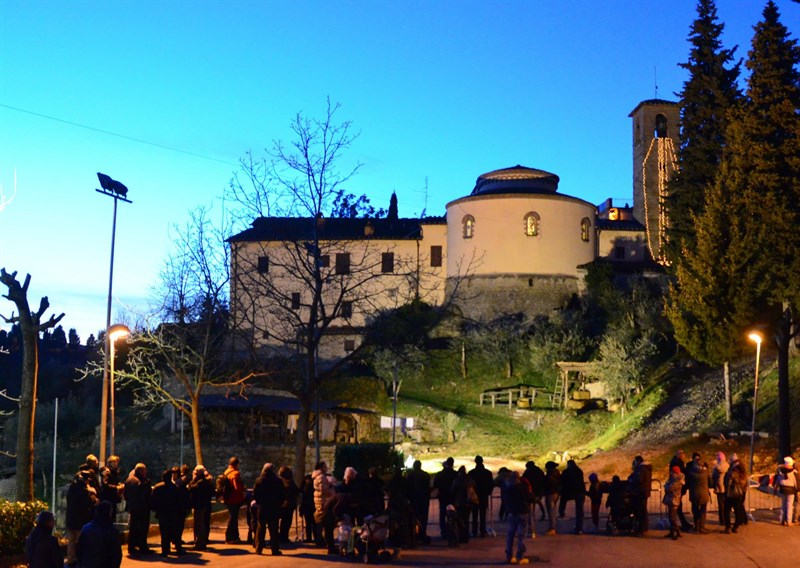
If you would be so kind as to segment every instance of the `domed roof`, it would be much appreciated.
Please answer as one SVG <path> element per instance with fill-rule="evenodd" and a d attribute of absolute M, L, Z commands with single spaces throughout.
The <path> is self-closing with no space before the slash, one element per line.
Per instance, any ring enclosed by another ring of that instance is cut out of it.
<path fill-rule="evenodd" d="M 502 193 L 555 193 L 558 188 L 559 176 L 539 169 L 531 168 L 520 165 L 496 170 L 484 174 L 478 177 L 471 195 L 480 195 Z"/>

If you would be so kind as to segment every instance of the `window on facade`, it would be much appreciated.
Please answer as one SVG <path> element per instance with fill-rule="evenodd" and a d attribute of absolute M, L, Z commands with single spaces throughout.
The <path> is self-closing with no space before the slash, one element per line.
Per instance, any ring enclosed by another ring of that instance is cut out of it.
<path fill-rule="evenodd" d="M 390 273 L 394 272 L 394 252 L 383 252 L 381 260 L 381 269 L 382 273 Z"/>
<path fill-rule="evenodd" d="M 270 334 L 268 330 L 263 330 L 262 334 L 262 338 L 264 339 L 268 339 L 270 338 Z"/>
<path fill-rule="evenodd" d="M 257 270 L 259 274 L 267 274 L 269 269 L 269 256 L 259 256 L 257 264 Z"/>
<path fill-rule="evenodd" d="M 614 252 L 615 259 L 621 260 L 625 259 L 625 247 L 623 246 L 616 246 Z"/>
<path fill-rule="evenodd" d="M 326 268 L 330 266 L 330 256 L 326 254 L 324 255 L 320 255 L 319 260 L 320 269 L 321 268 Z"/>
<path fill-rule="evenodd" d="M 584 218 L 581 222 L 581 240 L 587 243 L 590 239 L 590 222 L 588 218 Z"/>
<path fill-rule="evenodd" d="M 355 350 L 355 340 L 350 339 L 346 339 L 345 341 L 344 339 L 344 348 L 345 352 L 351 352 Z"/>
<path fill-rule="evenodd" d="M 298 292 L 293 292 L 291 295 L 291 309 L 295 310 L 299 310 L 300 309 L 301 299 L 301 294 Z"/>
<path fill-rule="evenodd" d="M 430 267 L 441 267 L 443 258 L 442 251 L 442 246 L 438 245 L 430 246 Z"/>
<path fill-rule="evenodd" d="M 463 228 L 463 238 L 468 239 L 474 236 L 475 223 L 475 219 L 470 215 L 468 215 L 463 218 L 462 222 Z"/>
<path fill-rule="evenodd" d="M 350 253 L 337 253 L 335 259 L 335 274 L 341 275 L 350 274 Z"/>
<path fill-rule="evenodd" d="M 526 236 L 533 237 L 540 235 L 540 216 L 535 212 L 530 212 L 524 217 L 525 231 Z"/>
<path fill-rule="evenodd" d="M 348 319 L 352 317 L 352 301 L 345 301 L 341 303 L 341 308 L 340 312 L 342 318 Z"/>

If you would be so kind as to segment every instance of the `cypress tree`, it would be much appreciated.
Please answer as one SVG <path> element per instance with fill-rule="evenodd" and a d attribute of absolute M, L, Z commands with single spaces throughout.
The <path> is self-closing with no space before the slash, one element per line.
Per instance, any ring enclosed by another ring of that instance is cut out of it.
<path fill-rule="evenodd" d="M 681 119 L 680 144 L 678 152 L 678 170 L 669 183 L 666 204 L 669 217 L 667 255 L 671 262 L 680 262 L 680 252 L 683 245 L 693 248 L 696 240 L 691 216 L 702 213 L 706 189 L 716 176 L 725 142 L 726 112 L 742 96 L 737 85 L 741 60 L 732 65 L 736 48 L 725 49 L 720 40 L 725 25 L 718 21 L 715 0 L 699 0 L 697 8 L 698 15 L 690 29 L 689 41 L 691 46 L 688 62 L 679 65 L 690 73 L 679 94 Z"/>

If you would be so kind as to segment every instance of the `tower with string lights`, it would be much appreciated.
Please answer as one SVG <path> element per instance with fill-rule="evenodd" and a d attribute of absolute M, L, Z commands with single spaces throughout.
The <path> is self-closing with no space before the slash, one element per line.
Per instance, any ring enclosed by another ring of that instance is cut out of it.
<path fill-rule="evenodd" d="M 659 99 L 652 99 L 641 102 L 629 115 L 633 120 L 633 216 L 646 228 L 646 240 L 653 259 L 661 264 L 666 264 L 664 249 L 666 242 L 666 230 L 670 223 L 666 213 L 667 183 L 677 168 L 677 149 L 679 142 L 679 123 L 680 115 L 678 102 Z"/>

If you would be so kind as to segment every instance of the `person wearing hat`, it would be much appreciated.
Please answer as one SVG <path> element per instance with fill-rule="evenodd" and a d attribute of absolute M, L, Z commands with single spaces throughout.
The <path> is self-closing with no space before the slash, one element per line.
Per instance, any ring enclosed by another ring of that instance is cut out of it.
<path fill-rule="evenodd" d="M 776 472 L 773 482 L 773 488 L 780 497 L 781 501 L 781 525 L 788 526 L 793 526 L 794 503 L 798 492 L 797 481 L 793 457 L 786 456 Z"/>
<path fill-rule="evenodd" d="M 473 537 L 477 536 L 484 537 L 487 535 L 486 524 L 486 514 L 490 497 L 494 487 L 494 479 L 492 474 L 484 465 L 482 456 L 478 455 L 474 459 L 476 466 L 468 474 L 475 484 L 475 490 L 477 494 L 479 502 L 471 507 L 471 533 Z"/>
<path fill-rule="evenodd" d="M 56 537 L 52 534 L 55 523 L 54 515 L 49 511 L 42 511 L 36 516 L 35 526 L 24 542 L 24 552 L 27 565 L 31 568 L 63 568 L 64 560 L 64 555 Z"/>
<path fill-rule="evenodd" d="M 434 476 L 433 487 L 438 499 L 439 511 L 440 535 L 444 540 L 448 540 L 446 517 L 447 506 L 452 504 L 453 498 L 451 491 L 452 486 L 457 476 L 454 466 L 454 458 L 448 457 L 443 463 L 443 469 Z"/>
<path fill-rule="evenodd" d="M 670 477 L 664 487 L 664 497 L 662 502 L 667 506 L 670 526 L 669 532 L 665 537 L 676 540 L 682 536 L 681 525 L 678 514 L 678 510 L 681 499 L 685 477 L 678 465 L 673 465 L 670 470 Z"/>

